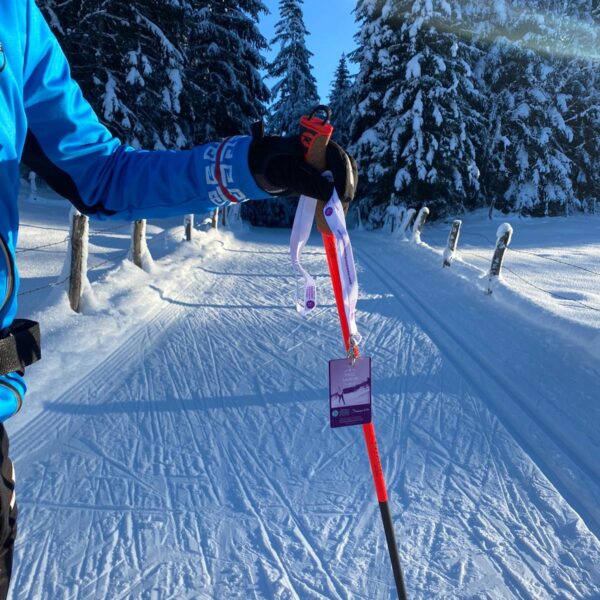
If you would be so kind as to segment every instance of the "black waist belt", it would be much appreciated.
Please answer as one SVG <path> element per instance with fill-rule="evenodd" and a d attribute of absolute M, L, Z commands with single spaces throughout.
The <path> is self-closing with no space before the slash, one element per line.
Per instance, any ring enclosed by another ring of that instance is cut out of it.
<path fill-rule="evenodd" d="M 4 333 L 3 337 L 0 337 L 0 376 L 17 371 L 23 371 L 28 366 L 41 359 L 41 349 L 39 324 L 33 321 L 22 319 L 15 319 L 13 323 Z"/>

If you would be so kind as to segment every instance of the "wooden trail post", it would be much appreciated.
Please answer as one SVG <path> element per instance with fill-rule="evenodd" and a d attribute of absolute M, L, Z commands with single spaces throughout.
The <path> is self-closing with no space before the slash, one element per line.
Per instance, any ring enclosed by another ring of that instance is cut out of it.
<path fill-rule="evenodd" d="M 407 210 L 402 221 L 400 234 L 404 236 L 410 227 L 413 220 L 416 214 L 416 210 L 413 208 Z"/>
<path fill-rule="evenodd" d="M 362 231 L 364 230 L 360 209 L 358 206 L 356 211 L 357 213 L 357 230 Z"/>
<path fill-rule="evenodd" d="M 222 211 L 221 209 L 222 214 L 222 218 L 221 221 L 223 228 L 226 228 L 227 226 L 227 219 L 228 207 L 223 207 Z"/>
<path fill-rule="evenodd" d="M 71 251 L 70 264 L 69 293 L 68 293 L 71 309 L 76 312 L 80 312 L 80 304 L 83 286 L 83 279 L 87 270 L 88 238 L 88 217 L 82 214 L 77 211 L 73 211 L 71 222 L 70 251 Z"/>
<path fill-rule="evenodd" d="M 424 225 L 430 212 L 427 207 L 422 207 L 419 212 L 413 226 L 413 230 L 411 238 L 411 241 L 415 243 L 420 243 L 421 239 L 421 232 Z"/>
<path fill-rule="evenodd" d="M 443 267 L 450 267 L 454 258 L 455 253 L 459 237 L 462 224 L 462 220 L 454 220 L 452 226 L 449 236 L 446 249 L 444 250 L 443 259 Z"/>
<path fill-rule="evenodd" d="M 143 268 L 142 257 L 145 243 L 146 227 L 146 220 L 136 220 L 134 223 L 132 238 L 132 259 L 134 264 L 139 268 Z"/>
<path fill-rule="evenodd" d="M 493 291 L 493 285 L 495 281 L 497 281 L 500 275 L 505 253 L 512 239 L 513 230 L 510 224 L 504 223 L 498 228 L 496 236 L 497 237 L 496 246 L 489 273 L 487 294 L 491 294 Z"/>
<path fill-rule="evenodd" d="M 185 239 L 187 241 L 192 241 L 193 236 L 194 222 L 194 214 L 189 214 L 184 217 Z"/>

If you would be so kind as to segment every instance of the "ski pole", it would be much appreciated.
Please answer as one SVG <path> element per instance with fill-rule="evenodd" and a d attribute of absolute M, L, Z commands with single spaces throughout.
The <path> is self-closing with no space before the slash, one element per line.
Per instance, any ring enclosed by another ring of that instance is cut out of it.
<path fill-rule="evenodd" d="M 373 421 L 362 426 L 387 544 L 399 600 L 407 600 L 407 598 L 389 503 L 386 484 L 378 448 Z M 306 152 L 305 157 L 308 163 L 321 171 L 326 171 L 326 149 L 334 128 L 329 122 L 332 110 L 326 106 L 319 106 L 308 116 L 301 117 L 301 140 Z M 342 285 L 338 265 L 336 240 L 323 215 L 323 203 L 318 203 L 316 214 L 317 226 L 322 235 L 342 332 L 345 349 L 349 356 L 359 357 L 360 353 L 357 345 L 351 342 L 350 329 L 344 306 Z M 325 113 L 326 119 L 317 118 L 316 113 Z"/>

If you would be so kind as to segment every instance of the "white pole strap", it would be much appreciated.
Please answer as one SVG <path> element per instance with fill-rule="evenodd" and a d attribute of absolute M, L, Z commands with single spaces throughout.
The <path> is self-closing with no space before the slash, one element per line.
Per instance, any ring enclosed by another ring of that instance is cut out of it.
<path fill-rule="evenodd" d="M 358 298 L 358 285 L 355 264 L 349 235 L 347 229 L 344 211 L 335 188 L 332 196 L 323 209 L 324 217 L 336 239 L 336 252 L 343 293 L 343 301 L 351 337 L 351 342 L 358 344 L 361 340 L 356 323 L 356 306 Z M 310 235 L 318 200 L 305 196 L 301 196 L 299 202 L 294 221 L 290 242 L 290 249 L 292 265 L 298 279 L 295 291 L 295 303 L 297 311 L 304 317 L 316 307 L 316 287 L 314 279 L 303 267 L 301 263 L 301 256 Z M 323 176 L 332 176 L 327 171 Z"/>
<path fill-rule="evenodd" d="M 309 238 L 311 231 L 317 204 L 317 200 L 306 196 L 301 196 L 295 216 L 290 242 L 290 249 L 292 265 L 296 274 L 297 278 L 295 290 L 295 305 L 297 310 L 302 316 L 306 316 L 310 312 L 316 307 L 316 287 L 314 279 L 301 265 L 301 256 L 304 248 Z"/>
<path fill-rule="evenodd" d="M 354 258 L 349 235 L 347 229 L 345 216 L 342 204 L 334 187 L 333 195 L 323 210 L 325 220 L 336 238 L 336 252 L 343 293 L 344 306 L 351 336 L 351 342 L 360 343 L 361 339 L 356 323 L 356 306 L 358 298 L 358 285 Z"/>

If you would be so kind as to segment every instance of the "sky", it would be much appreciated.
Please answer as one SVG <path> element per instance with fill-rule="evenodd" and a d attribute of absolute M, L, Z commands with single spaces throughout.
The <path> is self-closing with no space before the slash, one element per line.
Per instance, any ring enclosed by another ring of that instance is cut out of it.
<path fill-rule="evenodd" d="M 307 47 L 314 55 L 312 59 L 313 72 L 318 81 L 318 90 L 322 101 L 327 101 L 336 68 L 342 53 L 347 53 L 354 49 L 355 45 L 353 37 L 357 29 L 352 12 L 356 4 L 356 0 L 304 0 L 303 8 L 306 27 L 311 34 L 307 39 Z M 262 0 L 272 14 L 262 16 L 259 25 L 261 31 L 270 43 L 274 35 L 275 24 L 279 19 L 278 0 Z M 279 47 L 274 46 L 271 53 L 266 54 L 268 60 L 273 60 Z M 268 81 L 269 86 L 275 82 Z"/>

